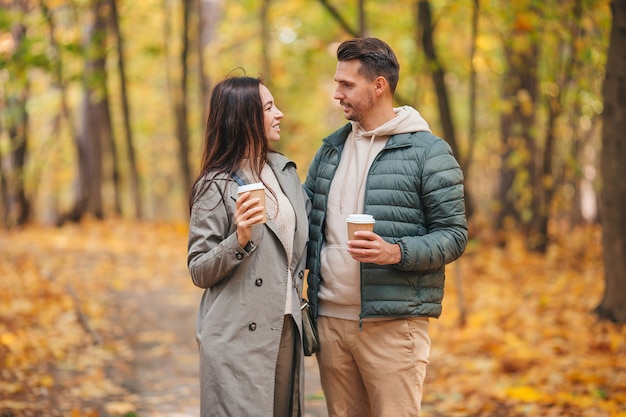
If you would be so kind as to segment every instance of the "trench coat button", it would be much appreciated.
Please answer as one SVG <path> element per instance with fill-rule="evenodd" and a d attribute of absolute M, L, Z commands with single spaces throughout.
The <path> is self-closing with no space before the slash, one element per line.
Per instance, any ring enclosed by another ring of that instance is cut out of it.
<path fill-rule="evenodd" d="M 304 271 L 300 270 L 298 274 L 298 277 L 301 279 L 303 279 L 304 275 Z"/>
<path fill-rule="evenodd" d="M 251 322 L 250 324 L 249 322 L 248 329 L 251 331 L 255 331 L 257 327 L 257 324 L 253 322 Z"/>
<path fill-rule="evenodd" d="M 257 286 L 261 286 L 263 285 L 263 281 L 262 278 L 257 278 L 255 281 L 255 285 Z"/>
<path fill-rule="evenodd" d="M 243 255 L 241 252 L 236 252 L 236 255 L 235 256 L 237 260 L 242 260 L 244 256 Z"/>

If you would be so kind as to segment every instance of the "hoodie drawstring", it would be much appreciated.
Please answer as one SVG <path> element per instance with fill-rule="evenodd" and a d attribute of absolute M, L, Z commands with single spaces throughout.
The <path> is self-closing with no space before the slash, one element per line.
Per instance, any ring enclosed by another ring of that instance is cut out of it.
<path fill-rule="evenodd" d="M 359 196 L 367 177 L 367 169 L 369 166 L 369 162 L 370 156 L 376 136 L 374 133 L 370 139 L 368 150 L 365 160 L 365 172 L 361 173 L 359 171 L 358 160 L 356 168 L 357 174 L 360 179 L 356 192 L 357 197 L 355 200 L 352 214 L 357 213 L 358 207 L 358 196 Z M 340 212 L 344 213 L 343 203 L 345 194 L 344 189 L 350 174 L 350 167 L 351 165 L 357 138 L 355 133 L 355 137 L 352 138 L 348 158 L 348 165 L 346 169 L 342 183 L 340 198 Z"/>

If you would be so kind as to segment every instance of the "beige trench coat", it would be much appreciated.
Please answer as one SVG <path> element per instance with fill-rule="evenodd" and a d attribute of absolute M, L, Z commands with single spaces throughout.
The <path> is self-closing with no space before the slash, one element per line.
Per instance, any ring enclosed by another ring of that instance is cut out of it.
<path fill-rule="evenodd" d="M 283 321 L 287 291 L 293 291 L 293 318 L 301 330 L 301 318 L 297 293 L 287 276 L 287 254 L 277 235 L 276 225 L 269 219 L 266 224 L 253 226 L 251 250 L 247 253 L 239 244 L 236 237 L 235 208 L 237 185 L 231 178 L 223 175 L 217 177 L 205 194 L 194 204 L 191 212 L 188 247 L 188 265 L 194 285 L 205 289 L 198 313 L 196 336 L 200 351 L 201 417 L 217 416 L 273 417 L 274 377 Z M 308 234 L 307 199 L 296 172 L 295 164 L 280 154 L 270 153 L 268 161 L 296 214 L 296 228 L 293 248 L 292 263 L 289 267 L 301 294 L 304 275 Z M 303 378 L 301 378 L 299 391 L 303 394 Z M 304 376 L 302 360 L 300 376 Z M 251 181 L 239 174 L 247 182 Z"/>

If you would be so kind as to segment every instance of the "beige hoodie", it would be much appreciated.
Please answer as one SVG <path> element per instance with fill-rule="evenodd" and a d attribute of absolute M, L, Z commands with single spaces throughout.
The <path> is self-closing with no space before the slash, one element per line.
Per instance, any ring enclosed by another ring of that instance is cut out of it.
<path fill-rule="evenodd" d="M 360 312 L 360 263 L 352 259 L 347 250 L 347 234 L 346 215 L 363 212 L 365 183 L 368 171 L 373 160 L 382 149 L 391 135 L 421 131 L 430 131 L 428 124 L 414 108 L 407 106 L 394 109 L 396 115 L 393 119 L 371 131 L 364 131 L 359 122 L 352 122 L 352 130 L 346 140 L 338 167 L 330 187 L 325 225 L 325 241 L 321 256 L 321 277 L 319 296 L 319 315 L 358 321 Z"/>

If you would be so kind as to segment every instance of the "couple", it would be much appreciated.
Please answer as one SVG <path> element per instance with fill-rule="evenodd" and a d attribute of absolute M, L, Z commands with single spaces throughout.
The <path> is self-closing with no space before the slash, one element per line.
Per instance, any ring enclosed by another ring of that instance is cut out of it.
<path fill-rule="evenodd" d="M 200 351 L 201 416 L 265 416 L 296 417 L 304 415 L 303 370 L 300 301 L 305 272 L 308 268 L 308 295 L 316 321 L 322 349 L 316 354 L 329 416 L 418 416 L 430 346 L 428 331 L 429 318 L 440 316 L 444 285 L 444 266 L 461 256 L 467 242 L 462 173 L 446 142 L 432 134 L 425 120 L 412 107 L 393 108 L 393 95 L 399 78 L 399 64 L 388 44 L 376 38 L 356 38 L 343 43 L 338 47 L 334 97 L 342 106 L 349 123 L 326 138 L 312 162 L 302 188 L 293 162 L 270 148 L 279 138 L 282 115 L 268 89 L 257 79 L 246 77 L 227 78 L 213 89 L 200 173 L 191 195 L 188 264 L 194 284 L 205 289 L 200 305 L 196 333 Z M 366 212 L 376 219 L 374 232 L 360 231 L 359 239 L 347 242 L 346 215 Z M 257 199 L 247 192 L 237 196 L 237 179 L 248 183 L 263 182 L 266 187 L 266 223 Z"/>

